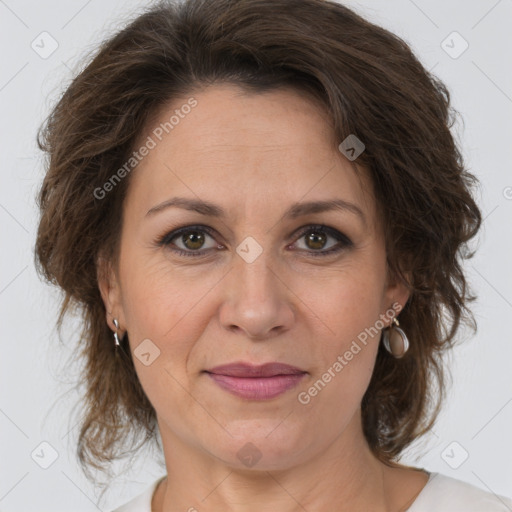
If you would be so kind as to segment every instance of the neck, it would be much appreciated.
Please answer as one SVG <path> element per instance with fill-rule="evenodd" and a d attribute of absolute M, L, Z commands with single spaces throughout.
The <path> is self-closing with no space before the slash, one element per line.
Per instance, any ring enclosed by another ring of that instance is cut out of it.
<path fill-rule="evenodd" d="M 371 453 L 357 421 L 353 421 L 334 441 L 312 459 L 288 467 L 269 470 L 241 469 L 232 467 L 202 451 L 183 442 L 166 431 L 162 437 L 168 476 L 161 484 L 154 497 L 152 511 L 159 512 L 195 511 L 210 512 L 221 510 L 227 512 L 257 512 L 270 509 L 274 512 L 295 512 L 307 510 L 325 511 L 336 510 L 342 511 L 367 510 L 382 512 L 405 510 L 404 506 L 410 504 L 426 482 L 426 475 L 417 473 L 413 483 L 409 470 L 407 478 L 412 485 L 404 494 L 405 470 L 383 464 Z"/>

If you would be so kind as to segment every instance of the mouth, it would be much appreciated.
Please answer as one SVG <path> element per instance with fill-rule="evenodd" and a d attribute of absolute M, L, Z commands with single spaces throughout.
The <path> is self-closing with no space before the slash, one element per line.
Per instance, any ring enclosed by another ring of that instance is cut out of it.
<path fill-rule="evenodd" d="M 266 400 L 274 398 L 295 387 L 303 379 L 307 372 L 291 365 L 280 363 L 269 363 L 262 365 L 254 365 L 246 363 L 235 363 L 227 365 L 220 365 L 204 372 L 221 388 L 230 393 L 239 397 L 251 400 Z"/>

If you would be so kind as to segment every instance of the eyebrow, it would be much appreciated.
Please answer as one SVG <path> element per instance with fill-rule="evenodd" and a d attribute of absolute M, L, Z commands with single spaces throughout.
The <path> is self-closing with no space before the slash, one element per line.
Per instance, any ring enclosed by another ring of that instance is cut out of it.
<path fill-rule="evenodd" d="M 285 219 L 293 219 L 310 214 L 321 213 L 331 211 L 340 211 L 352 213 L 360 218 L 366 226 L 366 219 L 362 210 L 356 205 L 341 199 L 330 199 L 332 200 L 314 201 L 299 203 L 293 203 L 283 215 Z M 207 201 L 181 197 L 175 197 L 158 204 L 146 212 L 146 217 L 151 216 L 161 211 L 171 207 L 175 207 L 196 212 L 202 215 L 224 219 L 227 218 L 227 214 L 222 207 Z"/>

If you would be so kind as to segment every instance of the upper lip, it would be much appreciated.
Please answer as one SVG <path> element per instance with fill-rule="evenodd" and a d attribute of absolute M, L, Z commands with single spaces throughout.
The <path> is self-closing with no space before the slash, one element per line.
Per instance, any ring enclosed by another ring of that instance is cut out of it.
<path fill-rule="evenodd" d="M 304 370 L 288 364 L 273 362 L 267 363 L 260 365 L 254 365 L 250 363 L 239 362 L 217 366 L 205 371 L 207 372 L 221 375 L 237 377 L 269 377 L 279 375 L 290 375 L 306 373 Z"/>

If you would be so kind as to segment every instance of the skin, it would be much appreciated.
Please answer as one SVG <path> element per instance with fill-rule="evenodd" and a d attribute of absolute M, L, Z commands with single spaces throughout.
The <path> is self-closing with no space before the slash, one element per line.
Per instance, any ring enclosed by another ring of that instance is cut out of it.
<path fill-rule="evenodd" d="M 119 319 L 121 335 L 128 332 L 132 353 L 145 338 L 158 347 L 160 354 L 148 367 L 134 356 L 135 367 L 143 389 L 156 410 L 168 473 L 153 496 L 153 511 L 259 511 L 404 511 L 427 483 L 428 474 L 410 467 L 385 465 L 371 454 L 362 432 L 360 404 L 373 372 L 380 336 L 380 332 L 305 406 L 296 396 L 313 385 L 365 329 L 375 324 L 395 303 L 404 306 L 409 296 L 406 286 L 391 279 L 387 271 L 385 245 L 370 181 L 363 168 L 358 177 L 353 166 L 340 152 L 327 112 L 310 97 L 289 89 L 260 93 L 246 92 L 233 84 L 217 84 L 193 93 L 198 104 L 152 149 L 133 172 L 124 207 L 119 259 L 99 282 L 109 324 L 114 331 L 113 317 Z M 221 389 L 203 370 L 238 360 L 258 364 L 275 361 L 291 364 L 309 372 L 297 387 L 271 400 L 257 401 L 236 397 Z M 292 203 L 339 198 L 359 206 L 366 221 L 348 211 L 328 211 L 285 220 L 282 214 Z M 174 239 L 175 249 L 205 251 L 202 257 L 179 256 L 155 241 L 179 227 L 199 224 L 213 228 L 213 237 L 206 233 L 204 243 L 184 245 L 180 236 Z M 212 201 L 227 211 L 227 217 L 221 220 L 172 206 L 146 216 L 149 209 L 175 196 Z M 313 254 L 336 246 L 339 241 L 328 235 L 320 249 L 298 230 L 312 224 L 326 225 L 346 235 L 354 244 L 331 256 L 317 257 Z M 165 122 L 189 98 L 179 98 L 162 108 L 140 140 L 144 140 L 160 122 Z M 250 235 L 264 250 L 251 264 L 239 256 L 235 249 Z M 250 441 L 262 456 L 251 468 L 243 464 L 236 453 Z"/>

